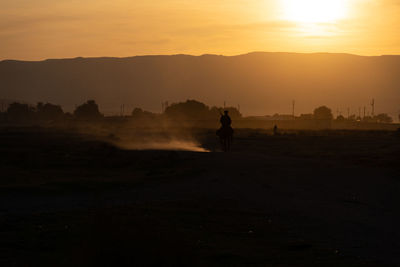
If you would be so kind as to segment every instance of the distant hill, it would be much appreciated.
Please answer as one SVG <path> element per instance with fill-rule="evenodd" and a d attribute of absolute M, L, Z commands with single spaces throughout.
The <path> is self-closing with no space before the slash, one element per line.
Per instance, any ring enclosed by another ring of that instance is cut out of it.
<path fill-rule="evenodd" d="M 106 113 L 119 112 L 121 104 L 125 104 L 127 110 L 136 106 L 153 111 L 161 111 L 161 101 L 177 102 L 188 99 L 196 99 L 210 105 L 223 105 L 224 101 L 229 105 L 240 105 L 244 114 L 261 115 L 275 113 L 291 113 L 291 101 L 296 99 L 296 114 L 310 112 L 319 105 L 326 105 L 347 115 L 347 108 L 351 107 L 351 113 L 358 113 L 358 108 L 365 106 L 370 110 L 369 102 L 375 97 L 377 114 L 384 111 L 396 117 L 400 109 L 400 56 L 367 57 L 345 54 L 334 54 L 322 53 L 312 54 L 256 52 L 232 57 L 212 55 L 194 56 L 184 55 L 162 56 L 142 56 L 126 58 L 91 58 L 55 59 L 36 62 L 13 61 L 9 60 L 0 62 L 0 98 L 17 99 L 27 102 L 47 101 L 62 105 L 67 110 L 72 110 L 74 106 L 88 99 L 95 99 L 99 104 L 102 111 Z"/>

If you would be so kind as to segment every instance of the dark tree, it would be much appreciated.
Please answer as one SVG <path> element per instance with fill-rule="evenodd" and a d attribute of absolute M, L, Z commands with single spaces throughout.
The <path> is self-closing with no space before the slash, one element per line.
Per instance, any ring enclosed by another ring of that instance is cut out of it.
<path fill-rule="evenodd" d="M 15 121 L 28 121 L 33 119 L 35 114 L 34 109 L 27 104 L 23 104 L 14 102 L 16 103 L 14 103 L 10 104 L 7 110 L 7 116 L 8 120 Z"/>
<path fill-rule="evenodd" d="M 338 115 L 340 116 L 337 116 L 336 120 L 339 121 L 345 121 L 346 120 L 344 116 L 342 115 Z"/>
<path fill-rule="evenodd" d="M 131 114 L 133 118 L 151 118 L 155 117 L 155 114 L 147 111 L 142 110 L 144 109 L 138 108 L 134 108 L 134 109 Z"/>
<path fill-rule="evenodd" d="M 315 109 L 313 115 L 315 120 L 332 120 L 333 118 L 332 110 L 325 106 L 322 106 Z"/>
<path fill-rule="evenodd" d="M 99 111 L 99 110 L 98 106 L 94 100 L 90 100 L 85 103 L 77 107 L 74 112 L 74 116 L 79 119 L 98 119 L 103 117 L 103 116 Z"/>
<path fill-rule="evenodd" d="M 242 115 L 238 109 L 234 107 L 228 107 L 224 108 L 220 107 L 212 107 L 210 110 L 210 116 L 213 118 L 218 117 L 222 114 L 223 114 L 226 109 L 229 113 L 229 116 L 233 119 L 238 119 L 242 118 Z"/>
<path fill-rule="evenodd" d="M 140 108 L 134 108 L 134 110 L 133 110 L 131 115 L 134 117 L 141 117 L 143 115 L 144 111 Z"/>
<path fill-rule="evenodd" d="M 165 113 L 168 117 L 176 119 L 204 119 L 208 117 L 209 113 L 209 108 L 203 103 L 199 102 L 195 100 L 187 100 L 186 102 L 176 103 L 173 104 L 166 108 Z"/>
<path fill-rule="evenodd" d="M 47 120 L 45 121 L 57 120 L 63 117 L 64 113 L 61 107 L 61 106 L 48 103 L 44 104 L 40 102 L 39 102 L 36 107 L 36 111 L 37 117 L 39 120 Z"/>

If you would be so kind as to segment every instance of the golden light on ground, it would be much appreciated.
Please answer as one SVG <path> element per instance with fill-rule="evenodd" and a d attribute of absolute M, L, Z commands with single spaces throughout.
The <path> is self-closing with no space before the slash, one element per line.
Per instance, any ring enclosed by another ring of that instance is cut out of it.
<path fill-rule="evenodd" d="M 347 1 L 343 0 L 282 0 L 282 5 L 284 17 L 283 19 L 296 22 L 305 23 L 330 23 L 335 22 L 346 17 L 347 15 Z"/>

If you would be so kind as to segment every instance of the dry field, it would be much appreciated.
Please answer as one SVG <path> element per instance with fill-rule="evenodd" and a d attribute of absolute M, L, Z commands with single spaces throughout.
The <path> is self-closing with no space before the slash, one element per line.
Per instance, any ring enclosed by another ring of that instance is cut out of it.
<path fill-rule="evenodd" d="M 275 136 L 264 130 L 236 130 L 232 152 L 220 153 L 214 130 L 199 129 L 177 133 L 130 131 L 81 132 L 30 127 L 20 128 L 2 127 L 0 133 L 0 266 L 400 266 L 400 135 L 394 132 L 378 131 L 294 131 Z"/>

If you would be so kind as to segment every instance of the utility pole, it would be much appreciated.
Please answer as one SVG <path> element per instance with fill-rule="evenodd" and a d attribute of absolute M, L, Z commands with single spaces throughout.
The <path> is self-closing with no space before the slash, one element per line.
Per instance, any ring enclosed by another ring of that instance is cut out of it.
<path fill-rule="evenodd" d="M 296 103 L 294 99 L 292 102 L 292 116 L 294 120 L 295 118 L 295 105 Z"/>
<path fill-rule="evenodd" d="M 375 113 L 375 101 L 376 100 L 372 99 L 371 104 L 372 108 L 372 112 L 371 116 L 374 117 Z"/>

